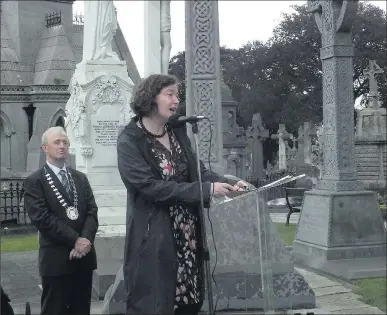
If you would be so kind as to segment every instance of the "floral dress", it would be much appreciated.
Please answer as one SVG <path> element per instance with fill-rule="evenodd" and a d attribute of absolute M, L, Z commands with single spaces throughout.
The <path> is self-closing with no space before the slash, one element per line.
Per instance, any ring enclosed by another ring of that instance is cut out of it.
<path fill-rule="evenodd" d="M 170 217 L 172 221 L 172 228 L 177 250 L 178 265 L 175 304 L 175 308 L 181 305 L 194 304 L 199 303 L 200 295 L 199 280 L 200 282 L 199 263 L 197 259 L 196 228 L 198 221 L 197 216 L 183 203 L 177 204 L 169 208 Z M 178 182 L 186 182 L 188 178 L 187 160 L 173 132 L 169 130 L 168 134 L 170 142 L 171 152 L 156 139 L 148 136 L 147 138 L 151 143 L 152 147 L 152 151 L 160 168 L 160 171 L 164 180 L 172 180 Z"/>

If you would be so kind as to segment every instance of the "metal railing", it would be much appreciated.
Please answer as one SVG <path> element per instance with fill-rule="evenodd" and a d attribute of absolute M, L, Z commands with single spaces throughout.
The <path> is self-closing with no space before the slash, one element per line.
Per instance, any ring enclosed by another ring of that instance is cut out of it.
<path fill-rule="evenodd" d="M 73 25 L 84 25 L 84 15 L 80 13 L 76 12 L 77 13 L 73 14 Z"/>
<path fill-rule="evenodd" d="M 25 209 L 24 204 L 24 178 L 2 178 L 0 188 L 0 222 L 2 226 L 9 225 L 23 225 L 30 224 L 30 221 Z"/>

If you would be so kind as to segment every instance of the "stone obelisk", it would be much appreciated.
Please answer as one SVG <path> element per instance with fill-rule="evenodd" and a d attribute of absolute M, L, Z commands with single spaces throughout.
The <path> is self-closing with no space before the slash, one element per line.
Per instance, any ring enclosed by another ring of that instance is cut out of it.
<path fill-rule="evenodd" d="M 71 154 L 75 155 L 76 168 L 87 175 L 93 190 L 99 210 L 98 217 L 100 226 L 94 244 L 97 252 L 98 262 L 98 269 L 94 274 L 93 293 L 102 299 L 108 287 L 113 283 L 116 273 L 122 262 L 123 256 L 124 237 L 126 232 L 126 190 L 120 178 L 117 166 L 116 143 L 119 130 L 128 123 L 132 115 L 129 105 L 133 84 L 128 75 L 126 62 L 120 60 L 112 48 L 112 40 L 118 25 L 113 1 L 85 1 L 85 9 L 83 59 L 77 66 L 70 85 L 71 96 L 66 106 L 66 129 L 70 138 Z"/>
<path fill-rule="evenodd" d="M 364 190 L 357 176 L 354 158 L 354 108 L 353 85 L 353 62 L 354 50 L 351 31 L 353 21 L 356 17 L 358 1 L 352 0 L 315 0 L 308 2 L 310 11 L 314 13 L 316 22 L 322 37 L 322 47 L 320 52 L 323 74 L 323 130 L 324 138 L 322 179 L 317 182 L 317 189 L 305 193 L 298 228 L 293 246 L 293 250 L 296 262 L 348 280 L 373 276 L 385 276 L 386 268 L 386 240 L 377 198 L 374 192 Z"/>

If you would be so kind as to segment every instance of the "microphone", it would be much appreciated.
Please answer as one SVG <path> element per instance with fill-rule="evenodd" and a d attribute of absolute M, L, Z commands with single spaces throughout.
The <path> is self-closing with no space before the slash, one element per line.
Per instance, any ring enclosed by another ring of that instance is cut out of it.
<path fill-rule="evenodd" d="M 187 123 L 194 123 L 207 118 L 204 116 L 199 116 L 195 115 L 187 117 L 182 115 L 176 114 L 174 114 L 169 118 L 168 123 L 171 127 L 178 127 Z"/>

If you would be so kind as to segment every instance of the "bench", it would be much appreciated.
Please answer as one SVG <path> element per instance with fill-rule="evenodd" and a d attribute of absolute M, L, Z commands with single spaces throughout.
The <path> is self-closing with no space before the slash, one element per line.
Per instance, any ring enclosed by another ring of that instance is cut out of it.
<path fill-rule="evenodd" d="M 286 227 L 287 225 L 288 227 L 291 214 L 297 212 L 299 213 L 301 210 L 304 194 L 305 192 L 311 190 L 307 188 L 294 188 L 286 187 L 284 188 L 285 190 L 286 202 L 289 209 L 287 216 L 286 223 Z"/>

